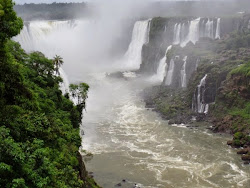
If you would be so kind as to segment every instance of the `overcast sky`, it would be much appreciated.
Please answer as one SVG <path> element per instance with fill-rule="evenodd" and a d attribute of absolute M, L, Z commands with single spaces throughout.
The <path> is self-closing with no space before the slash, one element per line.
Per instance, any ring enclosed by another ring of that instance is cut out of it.
<path fill-rule="evenodd" d="M 17 3 L 16 4 L 32 3 L 46 3 L 61 2 L 84 2 L 87 0 L 13 0 Z"/>
<path fill-rule="evenodd" d="M 94 0 L 12 0 L 16 2 L 16 4 L 32 3 L 46 3 L 61 2 L 81 2 L 96 1 Z M 151 0 L 154 1 L 170 1 L 168 0 Z M 123 0 L 125 1 L 127 0 Z"/>

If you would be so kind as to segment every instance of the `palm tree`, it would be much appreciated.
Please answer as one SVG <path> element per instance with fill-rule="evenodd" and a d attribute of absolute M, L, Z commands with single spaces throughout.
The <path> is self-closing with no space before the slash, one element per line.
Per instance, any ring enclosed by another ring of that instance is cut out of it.
<path fill-rule="evenodd" d="M 53 60 L 53 65 L 54 63 L 56 73 L 59 75 L 60 75 L 59 69 L 60 67 L 64 62 L 62 58 L 63 57 L 61 57 L 57 55 L 56 55 Z"/>

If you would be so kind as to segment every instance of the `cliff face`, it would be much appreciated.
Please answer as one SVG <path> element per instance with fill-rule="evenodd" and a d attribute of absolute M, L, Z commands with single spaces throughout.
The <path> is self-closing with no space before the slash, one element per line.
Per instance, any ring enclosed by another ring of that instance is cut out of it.
<path fill-rule="evenodd" d="M 152 74 L 156 73 L 160 61 L 166 54 L 166 49 L 171 45 L 176 45 L 180 44 L 182 47 L 187 45 L 190 42 L 195 43 L 203 38 L 209 40 L 217 40 L 221 38 L 225 37 L 230 33 L 234 31 L 243 31 L 250 27 L 249 20 L 250 22 L 250 15 L 246 15 L 241 17 L 221 18 L 205 18 L 183 17 L 177 17 L 163 18 L 159 17 L 151 19 L 150 27 L 149 42 L 143 46 L 142 55 L 142 63 L 140 69 L 142 73 Z M 171 59 L 168 59 L 168 63 L 169 63 Z M 175 55 L 181 55 L 180 53 Z"/>
<path fill-rule="evenodd" d="M 249 135 L 250 131 L 249 90 L 250 85 L 249 81 L 250 41 L 250 28 L 249 26 L 250 16 L 246 15 L 240 18 L 221 18 L 221 20 L 215 19 L 202 19 L 196 20 L 199 24 L 193 26 L 199 34 L 194 35 L 190 38 L 191 42 L 184 41 L 185 45 L 183 45 L 181 36 L 178 42 L 176 35 L 178 24 L 171 25 L 171 18 L 164 20 L 168 20 L 168 28 L 172 27 L 175 32 L 174 34 L 168 33 L 170 36 L 164 41 L 162 31 L 159 36 L 150 35 L 150 39 L 155 41 L 148 43 L 145 49 L 149 50 L 153 46 L 157 46 L 159 41 L 163 41 L 162 45 L 158 46 L 159 52 L 155 48 L 150 52 L 154 55 L 150 56 L 150 53 L 143 57 L 143 68 L 147 67 L 147 71 L 153 73 L 157 68 L 157 59 L 153 60 L 155 56 L 154 50 L 158 52 L 157 56 L 163 53 L 166 57 L 166 75 L 161 85 L 145 91 L 145 97 L 147 106 L 155 109 L 162 114 L 163 117 L 169 120 L 169 123 L 192 123 L 192 117 L 196 117 L 196 121 L 208 121 L 214 124 L 213 131 L 218 132 L 226 132 L 234 135 L 234 139 L 228 143 L 234 147 L 245 147 L 244 151 L 239 150 L 239 154 L 243 154 L 242 159 L 249 162 L 250 148 L 249 150 L 250 142 Z M 218 22 L 220 22 L 220 34 L 216 39 L 216 33 L 215 24 L 218 28 Z M 172 48 L 165 54 L 163 49 L 172 43 Z M 212 33 L 211 37 L 198 37 L 209 35 L 207 28 L 211 28 Z M 181 22 L 181 27 L 185 28 L 185 21 Z M 159 24 L 159 28 L 161 32 L 164 24 Z M 195 46 L 191 41 L 197 39 Z M 158 28 L 155 24 L 151 24 L 151 27 Z M 164 19 L 158 19 L 162 23 Z M 159 35 L 154 30 L 155 35 Z M 205 22 L 205 31 L 203 26 Z"/>

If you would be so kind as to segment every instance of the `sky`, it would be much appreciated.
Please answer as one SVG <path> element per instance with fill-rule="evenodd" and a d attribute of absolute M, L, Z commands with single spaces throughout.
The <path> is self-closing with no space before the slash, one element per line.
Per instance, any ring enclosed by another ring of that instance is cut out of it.
<path fill-rule="evenodd" d="M 86 0 L 13 0 L 17 3 L 16 4 L 32 3 L 46 3 L 61 2 L 86 2 Z"/>
<path fill-rule="evenodd" d="M 94 1 L 92 0 L 12 0 L 16 2 L 16 4 L 32 3 L 46 3 L 61 2 L 83 2 Z M 159 1 L 169 1 L 167 0 L 157 0 Z M 152 0 L 155 1 L 156 1 L 156 0 Z"/>

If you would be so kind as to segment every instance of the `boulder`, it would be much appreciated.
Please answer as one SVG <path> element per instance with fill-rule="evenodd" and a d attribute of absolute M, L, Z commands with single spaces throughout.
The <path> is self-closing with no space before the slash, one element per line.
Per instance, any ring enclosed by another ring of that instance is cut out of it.
<path fill-rule="evenodd" d="M 246 155 L 244 155 L 241 157 L 243 161 L 250 161 L 250 154 Z"/>
<path fill-rule="evenodd" d="M 237 150 L 237 154 L 247 154 L 248 153 L 248 149 L 246 148 L 242 149 L 238 151 Z"/>

